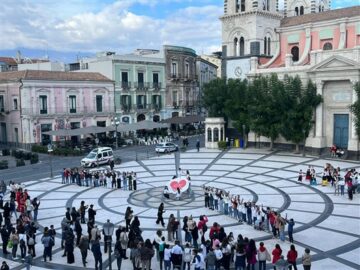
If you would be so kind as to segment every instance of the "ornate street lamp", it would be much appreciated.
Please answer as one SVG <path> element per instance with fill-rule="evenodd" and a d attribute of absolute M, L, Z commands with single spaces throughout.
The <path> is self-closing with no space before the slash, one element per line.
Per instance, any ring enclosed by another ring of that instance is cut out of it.
<path fill-rule="evenodd" d="M 103 226 L 104 235 L 106 236 L 106 240 L 105 244 L 109 245 L 108 246 L 109 262 L 109 270 L 112 270 L 111 252 L 112 234 L 113 236 L 114 228 L 114 224 L 109 221 L 111 220 L 107 220 L 107 221 Z"/>
<path fill-rule="evenodd" d="M 118 148 L 118 134 L 117 136 L 118 127 L 120 124 L 120 120 L 119 118 L 115 116 L 115 117 L 112 118 L 112 122 L 111 123 L 115 128 L 115 133 L 114 135 L 116 139 L 116 148 Z"/>

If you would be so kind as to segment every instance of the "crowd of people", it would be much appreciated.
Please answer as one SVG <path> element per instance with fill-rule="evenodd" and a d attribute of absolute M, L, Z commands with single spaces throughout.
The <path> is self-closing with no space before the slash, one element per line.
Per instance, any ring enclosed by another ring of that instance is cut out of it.
<path fill-rule="evenodd" d="M 213 211 L 217 211 L 234 219 L 241 225 L 249 225 L 255 229 L 270 232 L 273 238 L 281 240 L 272 247 L 266 247 L 265 242 L 258 242 L 241 234 L 235 235 L 231 232 L 226 232 L 226 228 L 215 221 L 210 227 L 207 215 L 200 215 L 197 221 L 192 215 L 184 216 L 180 221 L 171 213 L 165 222 L 163 215 L 166 211 L 164 203 L 159 204 L 156 223 L 164 228 L 157 230 L 153 238 L 144 239 L 139 217 L 135 215 L 131 207 L 127 206 L 124 217 L 125 224 L 121 224 L 115 231 L 114 247 L 108 245 L 111 236 L 107 236 L 103 228 L 99 228 L 96 222 L 97 211 L 92 204 L 88 205 L 85 201 L 81 201 L 78 207 L 67 208 L 61 223 L 61 230 L 58 234 L 61 248 L 68 264 L 72 265 L 75 261 L 74 250 L 79 247 L 81 255 L 81 261 L 84 267 L 88 266 L 87 259 L 91 251 L 96 270 L 103 269 L 103 252 L 107 253 L 113 248 L 113 254 L 118 270 L 120 270 L 123 260 L 130 260 L 134 270 L 150 270 L 153 258 L 157 260 L 161 270 L 179 269 L 188 270 L 192 268 L 196 270 L 228 270 L 233 266 L 235 270 L 254 269 L 265 270 L 270 263 L 275 270 L 296 269 L 300 261 L 305 270 L 311 269 L 311 254 L 308 248 L 301 256 L 296 249 L 293 237 L 295 221 L 269 207 L 250 201 L 246 201 L 238 195 L 222 189 L 210 186 L 204 186 L 204 206 Z M 53 225 L 43 228 L 40 236 L 37 221 L 41 201 L 37 198 L 31 198 L 25 186 L 10 182 L 9 186 L 10 192 L 9 201 L 3 202 L 4 194 L 0 194 L 0 208 L 4 209 L 0 217 L 1 234 L 3 255 L 11 254 L 12 260 L 21 260 L 29 270 L 33 260 L 39 250 L 38 241 L 42 247 L 41 253 L 44 262 L 51 261 L 57 233 Z M 95 170 L 91 171 L 74 169 L 63 169 L 61 176 L 62 184 L 76 184 L 80 186 L 95 187 L 101 186 L 129 190 L 136 190 L 136 172 L 119 172 L 112 169 L 103 171 Z M 344 185 L 348 189 L 349 199 L 358 189 L 358 174 L 355 169 L 348 169 L 342 177 L 340 168 L 333 168 L 330 164 L 326 164 L 322 176 L 335 188 L 335 195 L 344 195 Z M 309 166 L 304 175 L 300 170 L 298 180 L 316 181 L 316 173 L 314 168 Z M 286 241 L 286 226 L 290 250 L 283 251 L 280 244 Z M 183 174 L 190 180 L 190 173 L 187 169 Z M 5 261 L 0 269 L 9 269 Z"/>
<path fill-rule="evenodd" d="M 114 170 L 113 166 L 110 166 L 110 170 L 90 170 L 75 168 L 64 168 L 61 174 L 62 184 L 76 184 L 80 186 L 93 187 L 101 187 L 117 189 L 130 190 L 137 190 L 137 176 L 136 172 L 122 172 Z"/>

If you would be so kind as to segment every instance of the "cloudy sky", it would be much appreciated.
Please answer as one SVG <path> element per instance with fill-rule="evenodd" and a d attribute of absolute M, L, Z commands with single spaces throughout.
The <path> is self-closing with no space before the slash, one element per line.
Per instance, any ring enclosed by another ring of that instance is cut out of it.
<path fill-rule="evenodd" d="M 164 44 L 187 46 L 193 48 L 199 53 L 209 53 L 219 49 L 221 42 L 221 27 L 218 19 L 223 13 L 223 0 L 66 0 L 62 1 L 50 0 L 1 0 L 0 19 L 0 56 L 14 56 L 18 48 L 26 57 L 43 57 L 48 54 L 53 61 L 74 61 L 77 56 L 86 56 L 98 51 L 115 51 L 119 53 L 128 53 L 137 48 L 145 48 L 158 49 Z M 332 0 L 332 7 L 337 8 L 351 6 L 360 4 L 360 0 Z"/>

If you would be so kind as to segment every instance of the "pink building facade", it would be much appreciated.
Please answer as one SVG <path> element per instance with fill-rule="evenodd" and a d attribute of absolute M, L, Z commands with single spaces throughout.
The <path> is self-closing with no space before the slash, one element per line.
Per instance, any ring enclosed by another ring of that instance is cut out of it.
<path fill-rule="evenodd" d="M 52 130 L 81 128 L 91 126 L 107 126 L 111 124 L 111 119 L 114 115 L 114 86 L 113 82 L 104 76 L 98 73 L 79 73 L 44 71 L 39 71 L 25 70 L 27 71 L 9 72 L 0 73 L 0 142 L 5 143 L 31 144 L 38 143 L 46 144 L 52 141 L 57 141 L 66 139 L 62 137 L 45 135 L 44 132 Z M 76 140 L 81 138 L 70 138 Z"/>

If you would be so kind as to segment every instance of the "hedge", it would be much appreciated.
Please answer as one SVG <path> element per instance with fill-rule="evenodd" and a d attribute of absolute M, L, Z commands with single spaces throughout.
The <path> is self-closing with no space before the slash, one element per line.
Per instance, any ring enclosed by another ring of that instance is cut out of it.
<path fill-rule="evenodd" d="M 10 150 L 8 149 L 2 149 L 2 155 L 5 156 L 9 156 L 10 154 Z"/>
<path fill-rule="evenodd" d="M 8 169 L 8 161 L 6 160 L 2 160 L 4 161 L 0 161 L 0 170 L 7 169 Z"/>
<path fill-rule="evenodd" d="M 227 144 L 226 141 L 219 141 L 218 144 L 218 148 L 222 150 L 225 150 L 227 148 Z"/>
<path fill-rule="evenodd" d="M 16 167 L 25 166 L 25 162 L 24 159 L 16 159 Z"/>

